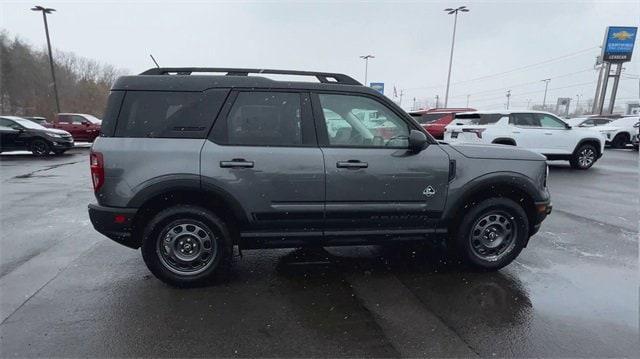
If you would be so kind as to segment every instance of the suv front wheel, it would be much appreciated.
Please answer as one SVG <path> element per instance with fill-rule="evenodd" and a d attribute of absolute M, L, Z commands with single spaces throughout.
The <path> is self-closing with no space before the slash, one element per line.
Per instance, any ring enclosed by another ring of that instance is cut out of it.
<path fill-rule="evenodd" d="M 597 158 L 598 151 L 595 146 L 587 143 L 579 146 L 571 157 L 570 162 L 571 167 L 575 169 L 584 170 L 588 169 L 596 162 Z"/>
<path fill-rule="evenodd" d="M 465 214 L 459 227 L 454 236 L 455 245 L 458 253 L 466 263 L 474 267 L 485 270 L 497 270 L 511 263 L 519 254 L 526 243 L 529 235 L 527 215 L 521 206 L 512 200 L 505 198 L 491 198 L 483 201 L 474 206 L 470 211 Z"/>
<path fill-rule="evenodd" d="M 141 250 L 144 261 L 151 272 L 162 281 L 173 286 L 184 287 L 198 286 L 209 283 L 218 271 L 229 264 L 232 253 L 231 238 L 226 224 L 212 212 L 201 207 L 188 205 L 178 205 L 164 210 L 153 217 L 146 227 Z"/>

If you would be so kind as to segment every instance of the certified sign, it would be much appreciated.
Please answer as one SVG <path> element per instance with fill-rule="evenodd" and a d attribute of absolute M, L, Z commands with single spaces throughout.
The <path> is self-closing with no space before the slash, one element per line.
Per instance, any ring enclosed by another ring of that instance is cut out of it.
<path fill-rule="evenodd" d="M 381 93 L 382 94 L 384 94 L 384 83 L 370 83 L 370 87 L 375 90 Z"/>
<path fill-rule="evenodd" d="M 603 51 L 602 56 L 604 61 L 615 62 L 625 62 L 630 61 L 632 55 L 637 33 L 637 27 L 626 27 L 612 26 L 607 28 L 606 35 L 603 46 Z"/>

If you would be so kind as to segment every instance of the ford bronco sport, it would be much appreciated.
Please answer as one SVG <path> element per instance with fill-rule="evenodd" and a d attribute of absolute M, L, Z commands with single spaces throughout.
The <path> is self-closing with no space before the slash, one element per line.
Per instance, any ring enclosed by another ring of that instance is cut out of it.
<path fill-rule="evenodd" d="M 547 181 L 548 171 L 544 156 L 527 150 L 501 145 L 449 145 L 436 142 L 419 124 L 389 99 L 343 74 L 293 71 L 203 68 L 154 68 L 137 76 L 120 77 L 113 86 L 102 125 L 102 132 L 93 145 L 89 163 L 97 202 L 88 206 L 94 229 L 119 243 L 141 251 L 143 259 L 154 276 L 174 286 L 188 286 L 205 283 L 230 262 L 234 246 L 245 249 L 376 244 L 410 240 L 447 239 L 451 252 L 471 266 L 486 270 L 497 270 L 514 260 L 551 210 Z M 316 82 L 279 81 L 269 78 L 277 75 L 307 76 Z M 375 114 L 369 122 L 362 113 Z"/>

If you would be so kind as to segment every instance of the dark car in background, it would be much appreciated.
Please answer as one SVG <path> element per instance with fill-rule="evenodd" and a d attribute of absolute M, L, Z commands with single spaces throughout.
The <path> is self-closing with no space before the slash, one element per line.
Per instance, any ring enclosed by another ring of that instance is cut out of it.
<path fill-rule="evenodd" d="M 67 150 L 74 147 L 74 140 L 70 133 L 66 131 L 44 127 L 30 120 L 14 116 L 0 116 L 0 152 L 15 151 L 24 150 L 31 151 L 34 155 L 43 156 L 53 153 L 59 155 L 63 153 Z"/>
<path fill-rule="evenodd" d="M 52 122 L 52 127 L 58 129 L 64 130 L 70 133 L 76 141 L 89 142 L 93 142 L 100 134 L 102 121 L 94 116 L 89 114 L 75 113 L 61 113 L 56 115 Z"/>
<path fill-rule="evenodd" d="M 455 118 L 455 114 L 461 112 L 476 111 L 472 108 L 433 108 L 433 109 L 413 111 L 409 113 L 418 123 L 434 137 L 437 139 L 443 139 L 445 128 Z"/>

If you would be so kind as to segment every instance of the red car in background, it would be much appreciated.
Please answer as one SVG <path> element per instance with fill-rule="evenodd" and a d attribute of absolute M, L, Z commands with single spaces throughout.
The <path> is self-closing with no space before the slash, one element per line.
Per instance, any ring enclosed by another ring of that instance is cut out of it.
<path fill-rule="evenodd" d="M 65 130 L 71 134 L 75 141 L 92 142 L 99 136 L 101 129 L 101 120 L 89 114 L 73 113 L 59 113 L 55 117 L 48 127 Z"/>
<path fill-rule="evenodd" d="M 472 111 L 477 111 L 472 108 L 435 108 L 433 109 L 413 111 L 409 113 L 418 123 L 434 137 L 437 139 L 443 139 L 445 127 L 454 119 L 456 113 Z"/>

